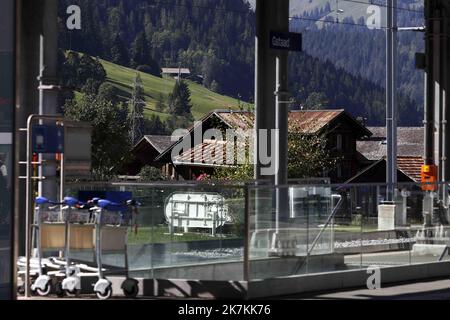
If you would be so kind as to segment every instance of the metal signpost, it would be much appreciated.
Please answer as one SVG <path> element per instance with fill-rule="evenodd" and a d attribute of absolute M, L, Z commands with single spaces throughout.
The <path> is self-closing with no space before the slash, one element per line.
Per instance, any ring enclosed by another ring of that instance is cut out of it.
<path fill-rule="evenodd" d="M 289 214 L 289 189 L 285 187 L 288 183 L 288 126 L 289 106 L 291 103 L 288 88 L 288 51 L 298 52 L 302 52 L 302 34 L 287 32 L 280 32 L 270 31 L 270 48 L 277 50 L 276 63 L 276 89 L 275 93 L 276 115 L 276 124 L 275 128 L 278 135 L 276 146 L 274 147 L 276 156 L 276 165 L 277 171 L 275 175 L 276 195 L 276 227 L 277 233 L 280 228 L 280 222 L 287 221 Z"/>
<path fill-rule="evenodd" d="M 33 162 L 33 154 L 60 154 L 60 179 L 59 194 L 60 200 L 64 198 L 66 169 L 71 170 L 72 174 L 79 175 L 88 174 L 90 170 L 91 144 L 91 134 L 92 128 L 88 124 L 64 120 L 63 116 L 45 115 L 31 115 L 28 119 L 27 128 L 20 131 L 27 131 L 27 154 L 25 162 L 19 163 L 26 166 L 26 176 L 21 178 L 26 180 L 26 215 L 25 219 L 26 229 L 25 237 L 26 259 L 25 284 L 25 296 L 30 298 L 30 262 L 32 246 L 31 224 L 33 220 L 34 205 L 33 180 L 43 181 L 47 178 L 43 176 L 33 176 L 33 166 L 43 166 L 47 160 L 42 160 L 37 162 Z M 42 122 L 48 122 L 50 121 L 54 124 L 36 124 L 37 121 Z M 66 163 L 70 165 L 66 168 Z"/>

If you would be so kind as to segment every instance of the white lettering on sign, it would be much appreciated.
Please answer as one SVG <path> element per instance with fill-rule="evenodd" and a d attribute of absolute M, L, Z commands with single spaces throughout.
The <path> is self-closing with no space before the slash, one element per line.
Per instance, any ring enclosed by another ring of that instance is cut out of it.
<path fill-rule="evenodd" d="M 290 39 L 284 39 L 274 36 L 272 39 L 272 45 L 277 47 L 290 48 Z"/>

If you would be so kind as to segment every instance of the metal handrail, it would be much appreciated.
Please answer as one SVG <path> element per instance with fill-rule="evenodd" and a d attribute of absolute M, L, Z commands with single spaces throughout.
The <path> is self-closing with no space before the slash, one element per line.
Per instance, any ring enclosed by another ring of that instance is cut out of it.
<path fill-rule="evenodd" d="M 335 207 L 333 209 L 326 221 L 324 225 L 319 232 L 319 233 L 316 237 L 312 243 L 310 249 L 309 247 L 306 254 L 306 258 L 310 256 L 310 255 L 314 249 L 317 243 L 322 236 L 328 226 L 333 219 L 340 208 L 343 202 L 343 199 L 341 195 L 332 195 L 332 198 L 339 198 L 339 200 Z M 295 268 L 294 273 L 295 274 L 299 272 L 307 260 L 308 259 L 304 259 L 304 260 L 299 261 Z"/>
<path fill-rule="evenodd" d="M 310 254 L 314 249 L 318 241 L 321 237 L 325 230 L 327 228 L 331 221 L 334 217 L 336 213 L 340 208 L 343 201 L 342 197 L 339 195 L 334 195 L 331 197 L 339 197 L 339 200 L 335 207 L 333 209 L 325 224 L 322 228 L 319 233 L 316 237 L 311 245 L 311 248 L 308 250 L 307 255 L 311 255 Z"/>

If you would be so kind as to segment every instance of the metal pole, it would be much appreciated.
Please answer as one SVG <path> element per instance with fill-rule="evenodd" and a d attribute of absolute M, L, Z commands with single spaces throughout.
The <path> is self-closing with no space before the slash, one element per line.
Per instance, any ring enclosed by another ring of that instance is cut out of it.
<path fill-rule="evenodd" d="M 270 31 L 289 31 L 289 0 L 268 1 L 264 0 L 257 0 L 256 4 L 255 73 L 255 125 L 256 133 L 254 146 L 255 164 L 255 179 L 260 180 L 266 179 L 276 186 L 278 180 L 283 183 L 281 176 L 285 174 L 287 163 L 284 150 L 287 149 L 287 113 L 283 111 L 286 106 L 276 109 L 280 105 L 277 101 L 276 96 L 280 102 L 284 100 L 284 93 L 287 86 L 287 54 L 270 49 Z M 268 208 L 273 208 L 272 199 L 278 193 L 267 190 L 257 190 L 256 201 L 256 221 L 257 228 L 272 227 L 273 220 L 277 219 Z M 275 164 L 281 172 L 279 177 L 277 173 L 264 175 L 262 171 L 268 165 L 261 162 L 261 151 L 265 151 L 271 155 L 275 154 Z M 277 128 L 283 129 L 274 146 L 271 142 L 271 137 L 263 146 L 259 132 L 266 131 L 269 138 Z M 266 220 L 269 224 L 265 226 L 261 224 L 262 220 Z M 281 94 L 273 95 L 274 89 Z M 278 120 L 282 126 L 278 125 Z"/>
<path fill-rule="evenodd" d="M 26 203 L 25 230 L 25 255 L 26 259 L 25 276 L 25 297 L 30 297 L 30 269 L 31 245 L 31 230 L 30 225 L 33 220 L 34 204 L 33 196 L 32 169 L 32 126 L 36 120 L 46 120 L 63 121 L 63 118 L 60 116 L 52 116 L 32 115 L 28 117 L 27 126 L 27 153 L 26 160 Z"/>
<path fill-rule="evenodd" d="M 60 202 L 63 202 L 65 190 L 65 151 L 61 154 L 60 155 L 61 158 L 60 163 L 60 192 L 59 196 L 60 198 Z M 66 139 L 66 135 L 64 135 L 64 139 Z M 67 143 L 63 144 L 66 145 L 66 144 Z"/>
<path fill-rule="evenodd" d="M 32 220 L 31 216 L 33 211 L 32 190 L 32 183 L 31 179 L 32 175 L 32 167 L 31 163 L 32 161 L 31 156 L 32 152 L 31 135 L 31 128 L 33 120 L 33 116 L 28 119 L 27 132 L 27 153 L 26 176 L 26 215 L 25 220 L 26 226 L 25 239 L 26 259 L 25 282 L 25 297 L 30 297 L 30 268 L 31 246 L 31 233 L 30 223 Z"/>
<path fill-rule="evenodd" d="M 433 113 L 434 99 L 434 79 L 433 58 L 432 53 L 433 49 L 434 27 L 435 25 L 432 19 L 432 9 L 429 1 L 425 1 L 426 27 L 426 33 L 425 37 L 426 47 L 426 53 L 425 92 L 425 118 L 424 122 L 425 128 L 425 165 L 434 165 L 434 117 Z"/>
<path fill-rule="evenodd" d="M 275 177 L 275 182 L 277 187 L 276 208 L 276 230 L 278 231 L 280 226 L 280 222 L 286 222 L 289 217 L 289 209 L 288 211 L 289 200 L 288 189 L 285 187 L 288 182 L 288 173 L 287 169 L 288 161 L 288 105 L 287 78 L 288 68 L 287 53 L 284 52 L 279 54 L 276 60 L 277 80 L 277 88 L 275 93 L 276 97 L 277 110 L 276 119 L 276 127 L 278 134 L 278 142 L 276 148 L 276 158 L 278 170 Z"/>
<path fill-rule="evenodd" d="M 289 111 L 288 72 L 288 51 L 278 51 L 276 59 L 276 84 L 275 91 L 276 113 L 276 130 L 278 134 L 278 139 L 276 145 L 276 151 L 277 171 L 275 174 L 275 183 L 277 187 L 276 192 L 276 229 L 278 233 L 280 222 L 287 222 L 289 215 L 289 198 L 288 189 L 285 187 L 288 183 L 288 117 Z M 277 23 L 280 29 L 276 31 L 289 32 L 289 0 L 278 1 L 278 6 Z"/>
<path fill-rule="evenodd" d="M 397 179 L 396 175 L 397 163 L 397 97 L 396 93 L 397 89 L 396 85 L 397 83 L 397 40 L 397 16 L 396 12 L 397 0 L 388 0 L 387 17 L 386 46 L 386 63 L 387 67 L 386 82 L 386 109 L 387 145 L 387 170 L 386 174 L 387 192 L 387 201 L 392 202 L 394 199 L 394 190 Z"/>
<path fill-rule="evenodd" d="M 270 136 L 275 128 L 275 97 L 273 93 L 274 89 L 276 67 L 275 62 L 276 55 L 274 51 L 270 49 L 269 43 L 270 31 L 276 29 L 276 15 L 277 1 L 256 0 L 256 25 L 255 48 L 255 118 L 254 157 L 255 161 L 254 172 L 254 176 L 256 180 L 267 180 L 274 185 L 274 176 L 263 175 L 262 171 L 265 166 L 261 160 L 261 151 L 271 151 L 272 149 Z M 273 194 L 269 187 L 261 187 L 261 183 L 257 183 L 255 191 L 255 230 L 262 228 L 272 228 L 272 222 L 273 218 L 272 213 L 273 204 L 272 202 Z M 269 133 L 267 142 L 263 145 L 260 133 L 265 130 Z"/>
<path fill-rule="evenodd" d="M 442 85 L 444 90 L 443 95 L 444 120 L 443 127 L 444 130 L 443 135 L 443 175 L 441 181 L 445 182 L 450 180 L 450 162 L 448 161 L 450 146 L 450 140 L 448 136 L 449 132 L 448 122 L 450 113 L 449 100 L 449 65 L 449 52 L 448 54 L 449 42 L 450 30 L 448 21 L 448 17 L 444 16 L 443 27 L 443 46 L 445 49 L 445 53 L 441 57 L 443 65 L 444 74 L 443 75 Z M 449 192 L 449 185 L 444 183 L 442 186 L 443 190 L 443 199 L 444 206 L 448 208 L 450 204 L 448 190 Z M 447 209 L 447 220 L 450 212 Z M 449 10 L 448 5 L 447 6 L 447 10 Z"/>
<path fill-rule="evenodd" d="M 43 13 L 41 21 L 42 27 L 40 38 L 40 64 L 39 87 L 39 115 L 56 115 L 58 112 L 58 81 L 58 60 L 57 56 L 58 50 L 58 17 L 57 13 L 58 7 L 58 1 L 54 0 L 45 0 L 43 3 Z M 56 180 L 56 163 L 53 155 L 43 155 L 39 158 L 46 160 L 45 166 L 41 166 L 41 174 L 47 178 L 43 181 L 39 181 L 39 194 L 44 195 L 50 199 L 56 199 L 58 195 Z"/>
<path fill-rule="evenodd" d="M 243 280 L 248 282 L 251 280 L 250 277 L 250 229 L 251 231 L 250 224 L 250 194 L 249 190 L 250 186 L 246 185 L 244 188 L 244 202 L 245 200 L 244 209 L 244 224 L 245 228 L 244 239 L 244 246 L 243 269 Z"/>
<path fill-rule="evenodd" d="M 392 0 L 392 59 L 393 63 L 392 78 L 392 113 L 393 117 L 392 134 L 392 170 L 394 189 L 397 189 L 397 154 L 398 156 L 397 147 L 397 138 L 398 116 L 398 74 L 398 33 L 397 26 L 398 28 L 397 17 L 397 0 Z"/>
<path fill-rule="evenodd" d="M 273 90 L 276 77 L 275 74 L 276 70 L 275 61 L 276 55 L 269 47 L 270 30 L 276 28 L 276 1 L 256 0 L 256 27 L 255 50 L 255 127 L 256 131 L 254 147 L 255 147 L 255 179 L 259 180 L 264 179 L 270 179 L 271 177 L 263 175 L 261 172 L 264 167 L 261 161 L 260 153 L 260 149 L 264 148 L 271 150 L 269 141 L 266 146 L 260 145 L 260 139 L 259 130 L 268 130 L 275 129 L 275 98 L 273 94 Z"/>
<path fill-rule="evenodd" d="M 39 108 L 38 112 L 40 116 L 45 114 L 44 109 L 44 92 L 43 87 L 44 83 L 43 82 L 45 66 L 44 61 L 45 50 L 44 47 L 44 37 L 42 33 L 39 38 L 40 47 L 39 48 L 39 74 L 38 78 L 39 82 Z M 38 166 L 38 175 L 40 179 L 44 176 L 43 169 L 44 171 L 43 164 L 43 158 L 44 160 L 43 154 L 38 154 L 38 161 L 41 165 Z M 38 192 L 39 196 L 44 196 L 43 191 L 43 181 L 38 179 Z M 38 124 L 43 124 L 42 119 Z M 57 200 L 54 197 L 53 200 Z M 50 195 L 45 195 L 48 197 Z"/>

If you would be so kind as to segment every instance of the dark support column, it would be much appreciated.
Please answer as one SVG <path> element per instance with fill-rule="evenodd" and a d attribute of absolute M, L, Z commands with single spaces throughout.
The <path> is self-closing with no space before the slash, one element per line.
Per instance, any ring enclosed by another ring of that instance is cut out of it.
<path fill-rule="evenodd" d="M 276 126 L 275 97 L 274 93 L 276 77 L 276 51 L 269 49 L 270 31 L 278 29 L 276 14 L 277 5 L 278 1 L 264 0 L 257 0 L 256 5 L 256 39 L 255 48 L 256 52 L 255 67 L 255 89 L 256 131 L 256 142 L 255 147 L 256 151 L 255 158 L 256 162 L 255 171 L 255 178 L 274 181 L 274 176 L 267 176 L 261 170 L 267 166 L 262 165 L 258 150 L 262 147 L 258 130 L 273 130 Z M 264 147 L 268 150 L 272 150 L 269 138 L 269 142 Z"/>
<path fill-rule="evenodd" d="M 273 155 L 277 153 L 277 147 L 282 147 L 278 150 L 284 155 L 285 143 L 278 141 L 275 145 L 271 145 L 271 139 L 269 135 L 267 144 L 262 145 L 260 130 L 265 130 L 272 135 L 277 127 L 277 122 L 284 123 L 283 116 L 277 118 L 277 114 L 276 101 L 274 91 L 278 92 L 276 72 L 276 66 L 277 56 L 279 59 L 279 69 L 282 73 L 287 69 L 286 62 L 287 55 L 279 52 L 270 48 L 270 31 L 288 31 L 289 23 L 289 0 L 280 0 L 276 1 L 268 0 L 256 0 L 256 39 L 255 48 L 256 52 L 255 67 L 255 106 L 256 112 L 255 127 L 256 131 L 254 156 L 256 161 L 255 170 L 255 179 L 269 181 L 271 185 L 275 185 L 277 179 L 275 174 L 271 174 L 267 175 L 264 171 L 270 165 L 262 164 L 260 156 L 260 149 L 264 149 L 270 151 Z M 256 228 L 273 227 L 274 212 L 273 203 L 273 194 L 272 190 L 267 189 L 257 191 L 256 198 L 256 207 L 257 217 Z M 282 89 L 285 85 L 284 81 L 285 76 L 283 74 L 280 84 Z M 284 158 L 281 163 L 278 161 L 277 165 L 284 166 Z M 284 107 L 280 109 L 284 115 Z M 286 168 L 282 168 L 282 175 Z M 279 175 L 279 180 L 281 183 L 282 179 Z M 281 100 L 285 96 L 279 96 Z M 280 140 L 284 138 L 279 135 Z"/>
<path fill-rule="evenodd" d="M 40 62 L 39 85 L 47 86 L 58 85 L 59 80 L 58 77 L 58 0 L 45 0 L 43 3 L 44 8 L 42 20 L 42 31 L 40 35 Z M 50 199 L 57 199 L 59 195 L 56 178 L 56 164 L 54 155 L 42 155 L 41 158 L 46 161 L 46 165 L 42 169 L 40 173 L 46 179 L 39 183 L 39 194 Z M 53 89 L 39 89 L 39 115 L 54 115 L 58 113 L 58 91 Z"/>
<path fill-rule="evenodd" d="M 12 204 L 13 194 L 12 186 L 13 164 L 15 160 L 13 153 L 13 144 L 14 138 L 13 134 L 14 84 L 14 10 L 15 4 L 13 0 L 1 0 L 0 5 L 0 68 L 1 72 L 0 85 L 0 157 L 6 170 L 6 176 L 0 177 L 0 272 L 0 300 L 7 300 L 14 299 L 16 292 L 15 288 L 16 278 L 14 254 L 14 248 L 15 240 L 13 237 L 13 232 L 14 224 Z"/>
<path fill-rule="evenodd" d="M 443 153 L 442 157 L 443 161 L 442 181 L 450 181 L 450 163 L 449 159 L 450 143 L 450 132 L 449 128 L 450 114 L 450 84 L 449 80 L 450 72 L 450 65 L 449 61 L 450 57 L 450 44 L 449 40 L 450 34 L 450 5 L 447 1 L 445 11 L 443 25 L 443 45 L 444 51 L 441 58 L 444 72 L 442 86 L 444 91 L 443 96 L 443 104 L 444 108 L 443 121 Z M 445 207 L 449 207 L 448 192 L 449 188 L 447 184 L 443 190 L 443 199 Z"/>
<path fill-rule="evenodd" d="M 16 231 L 17 254 L 24 254 L 25 218 L 25 202 L 23 196 L 25 192 L 25 182 L 18 179 L 18 176 L 26 176 L 25 167 L 17 163 L 26 159 L 26 133 L 18 130 L 27 127 L 27 119 L 29 115 L 41 112 L 54 115 L 57 111 L 57 92 L 45 90 L 41 94 L 42 103 L 40 104 L 39 86 L 41 41 L 44 54 L 43 59 L 44 68 L 42 80 L 44 84 L 52 84 L 57 82 L 57 69 L 58 31 L 57 12 L 58 0 L 35 0 L 31 1 L 21 0 L 17 1 L 16 50 L 16 103 L 15 126 L 16 130 L 15 149 L 16 162 L 15 167 L 15 197 L 14 204 L 16 221 L 20 229 Z M 48 176 L 50 181 L 42 188 L 49 198 L 56 198 L 55 164 L 44 171 L 43 176 Z"/>
<path fill-rule="evenodd" d="M 26 192 L 24 180 L 19 180 L 18 177 L 26 175 L 25 166 L 19 165 L 18 161 L 25 161 L 26 157 L 26 132 L 20 132 L 19 129 L 27 127 L 27 119 L 29 114 L 38 113 L 39 96 L 37 88 L 39 84 L 37 78 L 39 74 L 39 39 L 41 28 L 42 11 L 43 9 L 41 0 L 31 1 L 22 0 L 17 2 L 16 74 L 16 89 L 15 140 L 15 154 L 16 158 L 15 169 L 16 174 L 15 181 L 15 197 L 14 206 L 17 225 L 20 229 L 16 230 L 17 246 L 17 254 L 24 255 L 25 237 L 25 205 L 24 196 Z"/>
<path fill-rule="evenodd" d="M 425 119 L 424 123 L 425 129 L 425 165 L 436 165 L 438 169 L 438 182 L 442 183 L 439 188 L 438 196 L 439 204 L 444 206 L 448 210 L 449 205 L 448 192 L 448 187 L 443 183 L 450 180 L 450 164 L 448 160 L 448 153 L 450 149 L 450 143 L 448 125 L 448 120 L 450 112 L 449 97 L 449 79 L 450 65 L 447 60 L 450 58 L 449 49 L 449 24 L 450 2 L 442 0 L 429 0 L 425 2 L 425 14 L 426 24 L 425 43 L 426 63 L 425 70 L 426 74 L 425 97 Z M 428 192 L 424 202 L 423 211 L 432 217 L 435 205 L 433 202 L 432 193 Z M 430 224 L 433 219 L 426 219 Z M 446 218 L 450 218 L 449 213 Z"/>
<path fill-rule="evenodd" d="M 434 165 L 434 118 L 433 114 L 434 96 L 433 55 L 432 57 L 433 43 L 434 23 L 432 19 L 434 10 L 433 8 L 435 4 L 431 1 L 426 1 L 425 4 L 426 28 L 425 38 L 426 56 L 426 68 L 425 70 L 426 74 L 425 97 L 425 118 L 424 122 L 425 128 L 425 165 Z"/>

